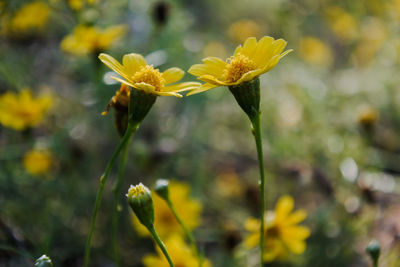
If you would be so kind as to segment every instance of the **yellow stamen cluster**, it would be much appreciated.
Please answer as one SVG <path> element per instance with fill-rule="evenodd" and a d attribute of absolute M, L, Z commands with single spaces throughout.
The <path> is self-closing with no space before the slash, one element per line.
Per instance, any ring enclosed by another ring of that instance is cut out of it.
<path fill-rule="evenodd" d="M 236 54 L 238 55 L 233 56 L 228 59 L 228 63 L 229 63 L 224 71 L 224 77 L 227 82 L 234 82 L 240 79 L 243 75 L 244 74 L 248 72 L 256 69 L 254 62 L 248 57 L 240 53 Z"/>
<path fill-rule="evenodd" d="M 141 69 L 134 74 L 132 78 L 132 82 L 135 83 L 146 83 L 151 85 L 154 86 L 155 90 L 157 91 L 161 91 L 161 89 L 164 85 L 166 81 L 165 80 L 162 76 L 162 75 L 158 69 L 154 69 L 152 65 L 148 65 L 141 67 Z"/>
<path fill-rule="evenodd" d="M 148 189 L 141 183 L 135 186 L 133 186 L 131 185 L 128 191 L 127 197 L 130 198 L 134 197 L 136 198 L 147 193 L 148 193 Z"/>

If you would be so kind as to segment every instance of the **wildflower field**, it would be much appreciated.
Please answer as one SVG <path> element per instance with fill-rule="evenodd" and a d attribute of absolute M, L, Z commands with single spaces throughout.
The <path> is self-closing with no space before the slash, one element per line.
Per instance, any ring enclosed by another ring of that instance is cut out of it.
<path fill-rule="evenodd" d="M 0 266 L 195 267 L 400 267 L 400 0 L 311 1 L 270 0 L 0 0 Z"/>

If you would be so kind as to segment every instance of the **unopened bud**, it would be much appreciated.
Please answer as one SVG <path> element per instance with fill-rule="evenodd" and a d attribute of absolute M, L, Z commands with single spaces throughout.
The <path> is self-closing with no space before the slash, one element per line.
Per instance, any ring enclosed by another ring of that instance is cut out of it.
<path fill-rule="evenodd" d="M 165 201 L 169 201 L 169 181 L 165 179 L 158 179 L 155 184 L 154 189 L 154 190 L 157 194 L 159 196 L 165 200 Z"/>
<path fill-rule="evenodd" d="M 126 195 L 128 199 L 128 202 L 133 211 L 136 215 L 141 224 L 148 228 L 153 227 L 154 221 L 154 209 L 152 197 L 150 190 L 145 186 L 141 183 L 135 186 L 131 185 Z"/>
<path fill-rule="evenodd" d="M 378 266 L 378 262 L 380 254 L 380 245 L 378 241 L 377 240 L 373 240 L 367 245 L 366 250 L 366 252 L 369 254 L 372 259 L 374 263 L 374 266 Z"/>
<path fill-rule="evenodd" d="M 53 267 L 53 265 L 51 260 L 47 255 L 43 255 L 35 261 L 35 263 L 34 267 Z"/>

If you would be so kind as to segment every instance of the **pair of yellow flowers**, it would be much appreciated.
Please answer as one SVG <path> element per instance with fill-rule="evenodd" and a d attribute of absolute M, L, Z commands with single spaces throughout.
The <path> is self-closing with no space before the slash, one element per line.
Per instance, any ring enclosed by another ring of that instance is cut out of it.
<path fill-rule="evenodd" d="M 103 53 L 98 57 L 102 62 L 122 77 L 112 77 L 117 81 L 147 93 L 163 96 L 170 96 L 183 97 L 179 92 L 190 91 L 187 95 L 199 93 L 220 86 L 234 86 L 252 80 L 262 74 L 272 69 L 279 61 L 283 57 L 293 50 L 288 50 L 282 53 L 286 45 L 286 41 L 282 39 L 275 40 L 273 37 L 265 36 L 258 41 L 253 37 L 248 38 L 243 45 L 239 45 L 236 49 L 233 56 L 224 61 L 216 57 L 208 57 L 202 60 L 204 64 L 195 64 L 187 71 L 205 83 L 203 84 L 196 82 L 188 82 L 176 83 L 184 77 L 184 71 L 176 67 L 170 68 L 163 72 L 156 69 L 151 65 L 148 65 L 142 55 L 133 53 L 124 55 L 121 66 L 119 62 L 109 55 Z"/>

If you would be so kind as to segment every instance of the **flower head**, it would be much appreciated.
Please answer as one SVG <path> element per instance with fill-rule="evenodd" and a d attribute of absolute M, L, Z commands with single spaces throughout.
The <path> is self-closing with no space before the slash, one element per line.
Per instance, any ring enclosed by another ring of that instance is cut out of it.
<path fill-rule="evenodd" d="M 53 267 L 53 265 L 51 260 L 47 255 L 43 255 L 35 261 L 34 267 Z"/>
<path fill-rule="evenodd" d="M 200 215 L 202 208 L 201 203 L 189 197 L 190 187 L 184 183 L 170 182 L 168 188 L 170 200 L 172 201 L 177 212 L 190 230 L 192 230 L 198 226 L 200 222 Z M 155 221 L 154 225 L 161 238 L 164 238 L 176 233 L 180 234 L 184 234 L 184 232 L 173 214 L 167 204 L 162 198 L 155 194 L 153 198 L 155 211 Z M 133 225 L 141 236 L 149 235 L 147 230 L 134 218 Z"/>
<path fill-rule="evenodd" d="M 40 96 L 37 98 L 33 98 L 32 94 L 30 89 L 25 88 L 18 94 L 13 93 L 9 92 L 4 94 L 0 97 L 0 123 L 5 126 L 10 127 L 16 130 L 23 130 L 29 127 L 33 127 L 40 123 L 46 113 L 51 106 L 53 101 L 52 97 L 44 95 Z"/>
<path fill-rule="evenodd" d="M 31 174 L 32 175 L 40 175 L 45 173 L 48 172 L 51 167 L 53 160 L 52 161 L 52 156 L 49 150 L 44 150 L 34 149 L 26 153 L 23 159 L 23 164 L 27 172 Z"/>
<path fill-rule="evenodd" d="M 198 258 L 193 250 L 184 242 L 183 238 L 179 235 L 174 234 L 169 237 L 165 242 L 165 244 L 168 249 L 170 255 L 173 262 L 176 267 L 191 267 L 199 265 Z M 151 254 L 144 257 L 142 261 L 145 267 L 168 267 L 170 266 L 167 261 L 163 255 L 161 250 L 157 246 L 157 255 Z M 211 263 L 207 260 L 203 260 L 203 267 L 211 267 Z"/>
<path fill-rule="evenodd" d="M 306 61 L 312 64 L 319 65 L 323 65 L 328 66 L 332 64 L 333 58 L 332 52 L 329 46 L 319 39 L 311 36 L 307 36 L 300 40 L 300 56 Z"/>
<path fill-rule="evenodd" d="M 124 55 L 122 62 L 122 65 L 112 57 L 103 53 L 98 57 L 102 62 L 117 73 L 122 76 L 123 80 L 114 76 L 113 79 L 146 93 L 161 96 L 171 96 L 182 97 L 178 92 L 192 90 L 201 85 L 196 82 L 186 82 L 169 85 L 183 79 L 184 71 L 178 68 L 170 68 L 163 72 L 160 72 L 159 69 L 155 69 L 152 65 L 148 65 L 142 55 L 133 53 Z"/>
<path fill-rule="evenodd" d="M 126 195 L 130 206 L 140 222 L 143 225 L 147 228 L 153 227 L 154 219 L 154 208 L 153 204 L 152 195 L 149 189 L 141 183 L 135 186 L 131 185 Z"/>
<path fill-rule="evenodd" d="M 269 262 L 286 258 L 290 251 L 295 254 L 301 254 L 305 251 L 306 247 L 305 239 L 311 234 L 308 228 L 304 226 L 298 226 L 297 224 L 304 220 L 308 214 L 303 210 L 299 210 L 292 212 L 294 205 L 294 201 L 292 197 L 288 196 L 282 196 L 279 200 L 274 211 L 267 214 L 264 219 L 265 223 L 265 248 L 263 258 L 265 262 Z M 253 248 L 258 246 L 260 238 L 260 221 L 252 218 L 245 222 L 245 229 L 250 232 L 249 236 L 244 240 L 244 245 L 249 248 Z"/>
<path fill-rule="evenodd" d="M 30 31 L 43 29 L 48 21 L 50 13 L 50 7 L 43 2 L 39 1 L 33 1 L 35 2 L 28 3 L 22 6 L 15 14 L 11 19 L 8 26 L 10 31 L 14 33 L 27 33 Z"/>
<path fill-rule="evenodd" d="M 84 55 L 90 53 L 94 53 L 106 50 L 116 43 L 127 31 L 127 27 L 124 25 L 112 26 L 105 29 L 101 29 L 97 27 L 93 26 L 78 25 L 74 30 L 73 33 L 67 36 L 62 40 L 61 45 L 61 49 L 69 53 L 77 55 Z"/>
<path fill-rule="evenodd" d="M 279 61 L 283 57 L 293 50 L 288 50 L 282 53 L 282 52 L 286 45 L 286 41 L 282 39 L 275 40 L 271 37 L 265 36 L 258 41 L 253 37 L 248 38 L 244 43 L 242 48 L 240 44 L 236 49 L 233 56 L 224 61 L 216 57 L 210 57 L 203 59 L 203 64 L 197 64 L 192 66 L 188 72 L 196 76 L 200 80 L 206 82 L 205 84 L 191 91 L 188 95 L 199 93 L 219 86 L 233 86 L 250 81 L 262 74 L 272 69 Z"/>

